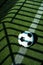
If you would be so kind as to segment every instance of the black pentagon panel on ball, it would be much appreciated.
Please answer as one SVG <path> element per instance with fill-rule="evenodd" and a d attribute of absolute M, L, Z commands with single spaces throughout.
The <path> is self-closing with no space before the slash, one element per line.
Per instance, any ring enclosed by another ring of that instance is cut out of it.
<path fill-rule="evenodd" d="M 19 44 L 25 47 L 29 47 L 33 45 L 35 40 L 34 39 L 34 34 L 32 32 L 26 31 L 24 32 L 20 34 L 19 33 L 18 40 Z M 35 38 L 36 38 L 36 37 L 35 36 Z"/>
<path fill-rule="evenodd" d="M 23 42 L 24 41 L 24 37 L 22 37 L 19 39 Z"/>
<path fill-rule="evenodd" d="M 32 44 L 31 40 L 29 43 L 28 41 L 28 45 L 31 45 Z"/>
<path fill-rule="evenodd" d="M 31 33 L 26 34 L 30 37 L 32 36 Z"/>

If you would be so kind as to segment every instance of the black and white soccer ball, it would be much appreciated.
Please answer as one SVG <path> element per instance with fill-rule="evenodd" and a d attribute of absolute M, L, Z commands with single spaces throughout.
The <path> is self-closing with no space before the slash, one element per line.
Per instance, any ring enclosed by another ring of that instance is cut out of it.
<path fill-rule="evenodd" d="M 24 32 L 20 34 L 19 33 L 18 39 L 18 43 L 23 46 L 26 47 L 30 47 L 34 42 L 34 35 L 30 32 L 28 31 L 26 31 Z"/>

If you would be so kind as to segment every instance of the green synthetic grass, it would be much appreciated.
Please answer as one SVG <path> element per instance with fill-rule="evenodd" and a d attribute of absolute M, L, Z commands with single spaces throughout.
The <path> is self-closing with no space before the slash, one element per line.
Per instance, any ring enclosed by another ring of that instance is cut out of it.
<path fill-rule="evenodd" d="M 28 49 L 26 55 L 33 57 L 38 59 L 43 60 L 43 54 L 39 53 L 41 52 L 34 51 L 30 49 Z M 28 56 L 27 58 L 25 57 L 23 61 L 23 63 L 27 65 L 27 64 L 32 65 L 41 65 L 41 62 L 38 62 L 32 59 L 31 60 Z M 33 49 L 35 49 L 43 52 L 43 45 L 40 45 L 36 43 L 36 44 L 30 47 Z M 42 31 L 40 31 L 36 30 L 36 32 L 35 33 L 40 36 L 43 36 L 43 32 L 42 33 L 43 30 L 42 27 L 43 27 L 43 26 L 39 25 L 38 25 L 36 29 L 37 29 L 42 30 Z M 43 38 L 40 37 L 39 36 L 37 41 L 42 44 L 43 44 Z M 40 19 L 39 24 L 43 24 L 43 23 Z M 42 18 L 42 17 L 41 16 L 41 18 Z M 25 61 L 26 61 L 26 62 L 25 63 Z"/>
<path fill-rule="evenodd" d="M 7 30 L 7 33 L 8 35 L 13 35 L 13 36 L 8 36 L 10 42 L 10 44 L 13 44 L 11 46 L 13 54 L 14 52 L 18 52 L 18 50 L 20 49 L 21 46 L 17 46 L 17 45 L 20 45 L 18 44 L 18 35 L 19 35 L 19 33 L 21 33 L 21 31 L 29 30 L 30 25 L 32 24 L 32 21 L 34 20 L 34 18 L 38 10 L 35 10 L 35 9 L 38 9 L 40 6 L 41 3 L 33 2 L 33 1 L 26 1 L 26 2 L 17 14 L 14 20 L 14 18 L 12 22 L 13 22 L 13 24 L 12 23 L 9 23 L 15 15 L 19 8 L 19 9 L 23 2 L 24 2 L 24 0 L 20 0 L 16 4 L 12 6 L 12 8 L 7 12 L 6 16 L 3 18 L 3 20 L 1 20 L 1 22 L 7 22 L 7 23 L 5 23 L 5 26 L 7 28 L 7 27 L 10 27 L 14 29 L 6 29 Z M 32 49 L 27 49 L 26 55 L 39 59 L 39 60 L 43 60 L 43 56 L 42 53 L 41 53 L 43 51 L 43 46 L 39 44 L 37 44 L 37 43 L 29 48 L 32 48 Z M 41 65 L 41 62 L 36 61 L 30 58 L 24 57 L 24 59 L 23 60 L 22 63 L 24 63 L 25 65 Z M 2 62 L 4 58 L 5 58 L 8 54 L 10 54 L 8 46 L 3 49 L 3 51 L 0 52 L 0 62 Z M 11 65 L 12 64 L 12 59 L 11 59 L 11 56 L 8 57 L 2 65 Z M 5 46 L 7 45 L 7 41 L 6 41 L 6 38 L 3 39 L 2 41 L 0 41 L 0 49 L 2 49 Z M 43 36 L 43 32 L 42 31 L 39 31 L 37 30 L 35 31 L 36 34 L 40 36 Z M 5 36 L 5 31 L 3 30 L 0 33 L 0 39 Z M 43 44 L 43 38 L 40 37 L 38 37 L 38 41 L 37 42 L 39 42 L 39 43 Z M 43 30 L 43 26 L 40 25 L 38 25 L 37 29 L 39 29 L 39 30 Z M 2 24 L 0 24 L 0 30 L 3 29 L 3 25 Z M 43 24 L 43 20 L 40 20 L 39 24 Z M 32 49 L 35 49 L 41 51 L 41 52 L 38 52 L 38 51 L 34 51 L 34 50 L 32 50 Z M 8 5 L 6 8 L 7 11 L 7 7 L 9 7 L 9 5 L 7 4 L 6 5 Z M 42 15 L 41 19 L 43 19 L 43 15 Z M 39 2 L 41 2 L 42 0 L 39 0 Z M 14 57 L 16 56 L 16 54 L 14 54 Z M 17 37 L 14 37 L 15 34 Z M 35 5 L 39 5 L 39 6 L 35 6 Z M 5 5 L 3 6 L 4 9 Z M 35 4 L 35 5 L 32 5 L 32 4 Z M 34 9 L 31 9 L 31 8 L 34 8 Z M 18 30 L 21 30 L 21 31 L 18 31 Z M 5 11 L 5 9 L 3 11 Z M 15 30 L 16 28 L 17 30 Z M 25 4 L 28 3 L 28 4 Z M 30 12 L 33 12 L 33 13 Z M 14 44 L 17 44 L 17 45 Z M 35 13 L 33 14 L 33 13 Z M 21 3 L 20 3 L 21 2 Z M 10 4 L 11 5 L 11 4 Z M 26 6 L 26 7 L 25 6 Z M 29 12 L 28 12 L 29 11 Z M 33 18 L 32 17 L 33 17 Z"/>
<path fill-rule="evenodd" d="M 9 54 L 9 50 L 7 46 L 0 54 L 0 62 Z M 5 53 L 5 51 L 6 51 L 6 52 Z"/>
<path fill-rule="evenodd" d="M 23 61 L 24 64 L 27 65 L 27 64 L 32 65 L 41 65 L 41 63 L 39 62 L 37 62 L 28 58 L 29 59 L 25 58 Z M 26 61 L 26 62 L 25 63 L 25 61 Z"/>
<path fill-rule="evenodd" d="M 3 64 L 4 65 L 11 65 L 12 63 L 11 57 L 7 57 L 9 58 L 7 59 L 6 60 Z"/>

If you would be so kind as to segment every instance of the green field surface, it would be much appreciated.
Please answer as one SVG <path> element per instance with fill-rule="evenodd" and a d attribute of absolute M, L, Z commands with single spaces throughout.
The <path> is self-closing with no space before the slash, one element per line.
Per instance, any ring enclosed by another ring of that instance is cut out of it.
<path fill-rule="evenodd" d="M 15 0 L 17 1 L 11 0 L 7 0 L 6 3 L 5 2 L 1 8 L 0 13 L 0 65 L 13 65 L 11 64 L 15 61 L 13 61 L 18 53 L 19 49 L 24 46 L 20 46 L 18 42 L 18 36 L 21 32 L 26 31 L 28 31 L 34 19 L 36 14 L 37 14 L 38 8 L 40 7 L 41 3 L 43 0 Z M 24 58 L 22 61 L 22 65 L 42 65 L 43 63 L 43 13 L 38 24 L 37 28 L 36 28 L 34 33 L 37 35 L 38 39 L 37 38 L 37 43 L 28 48 L 27 47 L 27 51 L 25 55 L 24 56 L 23 54 Z M 2 1 L 1 4 L 3 3 Z"/>

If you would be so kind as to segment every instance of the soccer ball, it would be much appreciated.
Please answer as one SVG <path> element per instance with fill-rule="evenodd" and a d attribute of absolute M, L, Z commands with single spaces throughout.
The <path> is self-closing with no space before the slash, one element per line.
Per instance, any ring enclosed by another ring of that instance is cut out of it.
<path fill-rule="evenodd" d="M 34 42 L 34 34 L 33 36 L 32 32 L 26 31 L 24 32 L 20 34 L 19 33 L 18 39 L 18 43 L 23 46 L 26 47 L 30 47 Z"/>

